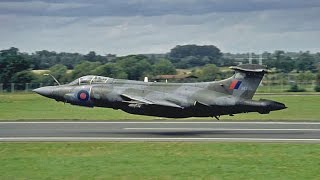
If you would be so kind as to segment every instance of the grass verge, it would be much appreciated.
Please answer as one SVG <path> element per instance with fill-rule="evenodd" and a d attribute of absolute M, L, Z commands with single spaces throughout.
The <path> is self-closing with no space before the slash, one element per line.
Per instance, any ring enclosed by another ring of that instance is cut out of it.
<path fill-rule="evenodd" d="M 290 144 L 234 143 L 134 143 L 117 142 L 119 143 L 0 143 L 0 179 L 189 179 L 306 179 L 319 179 L 320 163 L 320 144 Z"/>
<path fill-rule="evenodd" d="M 104 108 L 90 108 L 74 106 L 55 101 L 35 94 L 9 94 L 0 94 L 0 107 L 1 111 L 0 116 L 0 120 L 133 120 L 149 120 L 158 119 L 160 118 L 153 117 L 133 115 L 123 112 L 120 110 L 116 110 Z M 255 99 L 264 98 L 273 100 L 285 103 L 288 109 L 272 112 L 269 114 L 263 115 L 256 113 L 238 114 L 233 117 L 227 116 L 222 116 L 221 120 L 295 120 L 300 121 L 311 120 L 320 121 L 320 113 L 319 109 L 320 95 L 310 95 L 288 96 L 280 94 L 282 95 L 259 95 L 255 96 Z M 208 119 L 212 120 L 212 118 L 203 118 L 203 119 Z"/>

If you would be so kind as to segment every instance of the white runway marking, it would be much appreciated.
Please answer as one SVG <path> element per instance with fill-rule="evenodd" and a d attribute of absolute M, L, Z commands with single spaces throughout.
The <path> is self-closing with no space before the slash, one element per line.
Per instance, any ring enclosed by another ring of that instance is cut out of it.
<path fill-rule="evenodd" d="M 217 121 L 212 122 L 200 121 L 173 121 L 145 121 L 147 122 L 141 121 L 135 122 L 131 121 L 125 122 L 127 121 L 123 121 L 115 122 L 117 121 L 108 122 L 102 121 L 104 122 L 92 121 L 94 122 L 86 121 L 73 121 L 65 122 L 67 121 L 62 122 L 56 121 L 58 122 L 49 121 L 51 122 L 40 122 L 34 121 L 30 122 L 16 121 L 8 121 L 6 122 L 0 122 L 0 124 L 288 124 L 297 125 L 301 124 L 308 125 L 319 125 L 320 123 L 320 122 L 259 122 L 254 122 L 256 121 L 248 122 L 250 121 L 242 122 L 233 122 L 227 121 L 229 122 Z"/>
<path fill-rule="evenodd" d="M 222 141 L 253 142 L 298 142 L 302 141 L 307 142 L 319 142 L 320 140 L 320 139 L 301 139 L 275 138 L 277 139 L 269 138 L 133 138 L 111 137 L 1 137 L 0 141 Z"/>
<path fill-rule="evenodd" d="M 129 130 L 186 130 L 190 131 L 195 130 L 195 131 L 200 130 L 208 130 L 225 131 L 320 131 L 320 129 L 242 129 L 236 128 L 238 129 L 232 128 L 124 128 L 122 129 Z"/>

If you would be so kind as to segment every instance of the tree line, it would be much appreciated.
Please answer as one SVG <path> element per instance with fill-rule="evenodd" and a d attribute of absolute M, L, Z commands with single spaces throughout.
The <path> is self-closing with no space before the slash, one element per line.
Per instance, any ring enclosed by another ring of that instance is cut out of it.
<path fill-rule="evenodd" d="M 214 80 L 226 77 L 226 72 L 221 72 L 218 67 L 236 65 L 240 63 L 248 63 L 248 54 L 240 54 L 222 53 L 219 48 L 213 45 L 206 45 L 202 46 L 196 45 L 180 45 L 171 49 L 168 53 L 160 55 L 131 55 L 119 57 L 113 54 L 99 55 L 92 51 L 87 54 L 60 52 L 62 53 L 58 53 L 53 51 L 42 50 L 31 54 L 20 52 L 19 49 L 14 47 L 0 51 L 0 83 L 19 83 L 40 82 L 53 83 L 52 79 L 48 77 L 33 73 L 33 70 L 47 70 L 60 81 L 64 82 L 68 82 L 81 76 L 89 74 L 136 80 L 141 80 L 146 76 L 150 77 L 165 74 L 175 74 L 177 69 L 193 69 L 192 73 L 199 77 L 198 81 Z M 281 51 L 276 51 L 272 53 L 267 52 L 263 53 L 263 63 L 277 72 L 287 73 L 292 71 L 318 73 L 320 64 L 320 53 L 300 52 L 293 53 Z"/>

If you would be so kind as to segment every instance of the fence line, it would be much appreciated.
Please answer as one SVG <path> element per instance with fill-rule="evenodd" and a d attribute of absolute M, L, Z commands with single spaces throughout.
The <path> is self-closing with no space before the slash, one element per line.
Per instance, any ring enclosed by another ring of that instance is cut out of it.
<path fill-rule="evenodd" d="M 23 92 L 30 92 L 34 89 L 45 86 L 49 86 L 56 85 L 56 84 L 36 83 L 0 83 L 0 93 L 6 93 Z"/>

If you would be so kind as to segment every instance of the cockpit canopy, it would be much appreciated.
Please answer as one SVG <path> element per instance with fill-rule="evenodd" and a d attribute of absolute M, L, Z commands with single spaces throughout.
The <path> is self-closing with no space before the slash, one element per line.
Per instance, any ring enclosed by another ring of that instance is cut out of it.
<path fill-rule="evenodd" d="M 88 76 L 84 76 L 77 79 L 69 83 L 69 85 L 83 85 L 98 84 L 107 83 L 108 80 L 112 78 L 102 76 L 86 75 Z"/>

